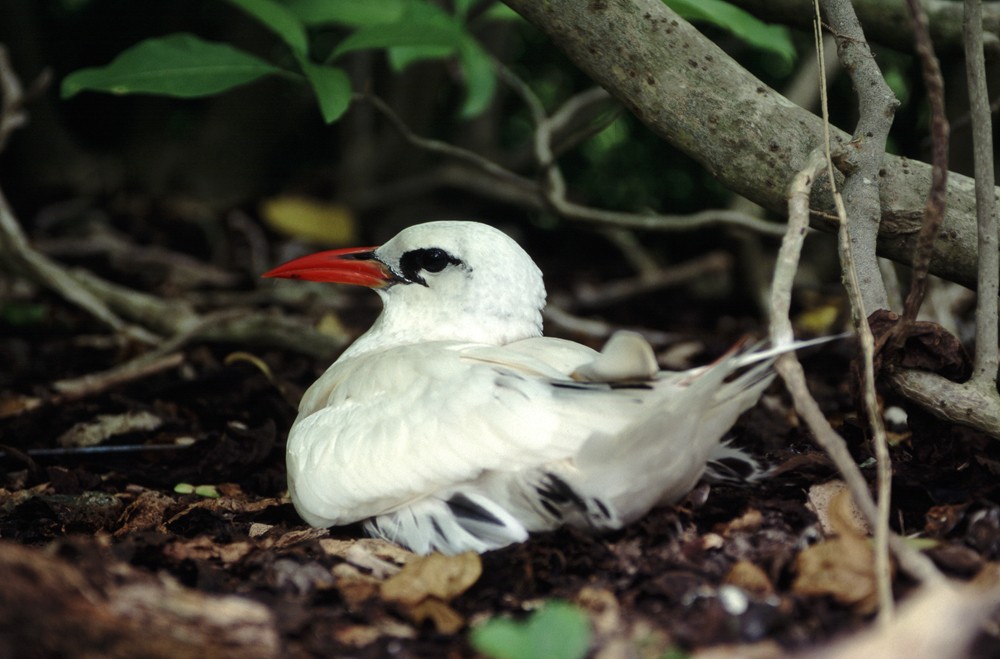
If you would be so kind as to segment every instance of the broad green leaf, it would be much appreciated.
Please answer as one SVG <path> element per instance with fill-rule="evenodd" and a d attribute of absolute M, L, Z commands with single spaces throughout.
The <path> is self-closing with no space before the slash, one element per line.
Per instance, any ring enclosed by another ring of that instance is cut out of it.
<path fill-rule="evenodd" d="M 299 62 L 303 71 L 306 75 L 316 95 L 325 123 L 333 123 L 346 111 L 350 104 L 352 91 L 350 81 L 346 73 L 342 69 L 326 65 L 315 64 L 304 59 Z"/>
<path fill-rule="evenodd" d="M 377 48 L 387 48 L 401 46 L 421 46 L 448 47 L 452 53 L 459 46 L 460 33 L 451 27 L 434 22 L 413 23 L 408 21 L 362 27 L 343 40 L 332 53 L 330 59 L 335 59 L 347 53 L 359 50 Z"/>
<path fill-rule="evenodd" d="M 266 27 L 275 33 L 289 46 L 296 55 L 304 56 L 308 51 L 308 40 L 304 26 L 297 17 L 283 5 L 273 0 L 227 0 L 232 4 L 238 7 L 255 18 Z"/>
<path fill-rule="evenodd" d="M 665 4 L 687 20 L 702 21 L 710 23 L 731 33 L 755 48 L 776 54 L 789 64 L 795 61 L 796 53 L 788 29 L 783 26 L 764 23 L 746 11 L 723 0 L 663 0 Z"/>
<path fill-rule="evenodd" d="M 181 33 L 160 38 L 148 39 L 122 52 L 109 65 L 74 71 L 63 80 L 61 88 L 62 98 L 69 98 L 84 90 L 98 91 L 116 94 L 153 94 L 187 98 L 212 95 L 272 74 L 283 74 L 287 72 L 265 61 L 226 44 L 205 41 L 193 35 Z"/>
<path fill-rule="evenodd" d="M 584 612 L 574 606 L 564 602 L 552 601 L 531 615 L 527 621 L 522 623 L 503 618 L 494 618 L 472 631 L 471 642 L 476 650 L 496 659 L 582 659 L 587 653 L 590 643 L 590 631 L 589 622 Z"/>
<path fill-rule="evenodd" d="M 456 17 L 464 21 L 467 17 L 469 13 L 481 0 L 454 0 L 453 4 Z"/>
<path fill-rule="evenodd" d="M 491 58 L 472 37 L 466 37 L 462 41 L 459 48 L 459 56 L 462 66 L 467 90 L 461 113 L 464 118 L 474 117 L 484 111 L 492 100 L 496 86 L 496 76 Z"/>
<path fill-rule="evenodd" d="M 310 26 L 333 24 L 345 25 L 358 27 L 396 22 L 402 18 L 412 0 L 286 0 L 285 4 L 288 10 L 297 16 L 300 21 Z"/>
<path fill-rule="evenodd" d="M 455 46 L 448 46 L 398 46 L 390 48 L 387 52 L 391 68 L 396 73 L 401 72 L 412 64 L 421 61 L 447 58 L 455 53 Z"/>
<path fill-rule="evenodd" d="M 499 20 L 512 21 L 521 20 L 521 16 L 516 12 L 505 4 L 501 2 L 496 2 L 485 11 L 482 15 L 483 18 L 491 20 Z"/>

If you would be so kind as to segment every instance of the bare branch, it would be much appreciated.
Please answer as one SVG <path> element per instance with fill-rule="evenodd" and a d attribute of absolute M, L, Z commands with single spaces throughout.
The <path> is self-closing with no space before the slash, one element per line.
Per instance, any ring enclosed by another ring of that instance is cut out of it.
<path fill-rule="evenodd" d="M 919 0 L 906 0 L 912 16 L 916 51 L 919 57 L 931 114 L 931 121 L 933 164 L 930 190 L 927 197 L 925 210 L 912 261 L 912 273 L 910 289 L 904 303 L 904 310 L 899 323 L 893 328 L 892 351 L 897 351 L 901 349 L 915 320 L 925 293 L 927 276 L 934 248 L 934 243 L 942 225 L 946 202 L 948 170 L 948 148 L 949 128 L 944 109 L 944 97 L 943 80 L 928 29 L 927 19 Z"/>
<path fill-rule="evenodd" d="M 652 131 L 699 162 L 727 188 L 774 212 L 787 213 L 786 186 L 822 138 L 822 119 L 794 105 L 754 76 L 659 0 L 622 0 L 589 4 L 584 11 L 576 0 L 505 0 L 507 4 L 546 33 L 586 74 L 607 90 Z M 879 171 L 882 220 L 879 237 L 879 254 L 901 262 L 909 263 L 925 200 L 929 165 L 889 155 Z M 932 271 L 950 280 L 974 287 L 976 278 L 973 180 L 967 176 L 949 176 L 949 199 L 944 228 L 955 239 L 936 243 Z M 813 226 L 833 233 L 838 223 L 821 221 L 820 212 L 834 217 L 831 200 L 819 190 L 813 201 Z M 847 144 L 851 137 L 836 129 L 831 132 L 835 144 Z"/>
<path fill-rule="evenodd" d="M 852 4 L 871 42 L 888 46 L 906 52 L 912 51 L 914 45 L 912 33 L 909 29 L 907 9 L 904 0 L 852 0 Z M 959 3 L 949 1 L 925 0 L 924 4 L 929 16 L 932 38 L 941 50 L 960 51 L 962 42 L 962 12 Z M 730 0 L 731 3 L 743 8 L 765 21 L 809 29 L 810 0 Z M 1000 49 L 1000 5 L 991 1 L 986 7 L 985 36 L 987 47 L 992 51 Z"/>
<path fill-rule="evenodd" d="M 372 96 L 359 96 L 359 100 L 367 100 L 413 145 L 424 150 L 458 160 L 488 174 L 505 188 L 494 192 L 510 199 L 516 196 L 528 200 L 539 198 L 565 218 L 604 226 L 659 231 L 688 231 L 715 225 L 737 226 L 769 235 L 780 235 L 784 232 L 781 225 L 738 212 L 721 209 L 711 209 L 687 215 L 663 215 L 652 213 L 630 213 L 593 208 L 568 201 L 561 173 L 555 165 L 551 145 L 552 119 L 544 117 L 544 110 L 523 83 L 520 89 L 526 93 L 532 114 L 539 112 L 542 119 L 536 132 L 536 155 L 540 162 L 550 162 L 546 187 L 521 176 L 480 155 L 445 142 L 422 137 L 415 134 L 384 101 Z M 486 186 L 477 186 L 484 194 L 490 194 L 488 181 Z M 565 121 L 563 113 L 557 112 L 555 116 L 560 124 Z M 512 191 L 511 186 L 522 192 L 523 197 Z"/>
<path fill-rule="evenodd" d="M 891 486 L 892 470 L 884 424 L 878 408 L 874 369 L 874 339 L 867 320 L 870 310 L 888 307 L 887 293 L 882 279 L 875 247 L 881 215 L 878 176 L 885 154 L 885 144 L 898 102 L 878 68 L 850 2 L 846 0 L 821 0 L 838 44 L 838 53 L 842 63 L 850 75 L 858 98 L 859 119 L 847 158 L 849 174 L 845 178 L 842 194 L 837 190 L 831 151 L 825 77 L 822 84 L 824 131 L 827 165 L 827 174 L 840 222 L 838 234 L 841 265 L 854 323 L 862 348 L 863 404 L 876 455 L 878 471 L 877 518 L 873 520 L 875 553 L 875 570 L 880 608 L 879 619 L 885 625 L 892 619 L 894 608 L 889 550 Z M 820 0 L 816 0 L 817 50 L 820 60 L 824 57 L 819 34 Z M 850 209 L 844 204 L 845 196 L 849 201 Z"/>
<path fill-rule="evenodd" d="M 992 130 L 983 48 L 982 0 L 965 0 L 965 18 L 963 28 L 965 36 L 966 67 L 970 100 L 970 113 L 973 129 L 977 208 L 979 273 L 977 292 L 976 327 L 976 351 L 974 360 L 972 381 L 995 392 L 998 363 L 998 313 L 997 297 L 1000 292 L 1000 259 L 997 246 L 998 226 L 996 215 L 996 202 L 993 191 L 994 172 Z"/>
<path fill-rule="evenodd" d="M 867 312 L 888 307 L 887 296 L 877 263 L 876 246 L 881 216 L 879 173 L 884 159 L 886 141 L 898 103 L 875 61 L 850 2 L 839 0 L 822 0 L 821 4 L 837 42 L 839 58 L 851 78 L 858 102 L 859 116 L 849 148 L 844 149 L 847 172 L 843 186 L 843 197 L 851 201 L 848 211 L 851 221 L 847 226 L 851 251 L 862 284 L 861 295 Z M 824 115 L 825 135 L 829 132 L 829 119 Z M 824 141 L 829 143 L 828 135 Z"/>

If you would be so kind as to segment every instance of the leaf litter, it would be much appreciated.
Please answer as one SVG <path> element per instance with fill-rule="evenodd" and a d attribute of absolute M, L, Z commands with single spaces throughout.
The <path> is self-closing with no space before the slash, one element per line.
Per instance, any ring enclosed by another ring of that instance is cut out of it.
<path fill-rule="evenodd" d="M 989 626 L 989 575 L 1000 555 L 1000 451 L 993 441 L 910 410 L 909 426 L 894 447 L 894 525 L 929 542 L 925 550 L 951 580 L 946 591 L 920 590 L 902 574 L 893 583 L 903 606 L 891 630 L 871 627 L 872 585 L 869 532 L 856 524 L 842 494 L 819 499 L 816 484 L 837 481 L 826 458 L 817 454 L 777 386 L 735 427 L 736 438 L 778 469 L 757 487 L 702 486 L 677 505 L 657 510 L 624 530 L 598 537 L 566 529 L 482 556 L 421 557 L 381 541 L 363 538 L 360 526 L 313 530 L 302 523 L 285 496 L 283 443 L 299 394 L 323 369 L 311 359 L 272 348 L 243 353 L 244 346 L 187 347 L 182 365 L 75 400 L 43 396 L 45 383 L 115 366 L 116 353 L 53 335 L 26 339 L 8 326 L 0 341 L 4 353 L 30 349 L 19 364 L 30 371 L 8 373 L 0 401 L 45 400 L 45 405 L 7 404 L 12 413 L 0 417 L 0 442 L 13 448 L 0 461 L 0 569 L 12 576 L 1 595 L 0 649 L 16 648 L 12 656 L 316 656 L 401 657 L 503 655 L 469 640 L 487 632 L 501 637 L 500 647 L 548 648 L 553 637 L 580 656 L 671 656 L 715 647 L 724 656 L 773 656 L 789 652 L 847 652 L 834 639 L 891 649 L 891 638 L 915 636 L 910 609 L 925 617 L 920 637 L 939 643 L 945 624 L 954 649 L 976 636 L 968 657 L 1000 654 L 997 628 Z M 859 465 L 872 455 L 851 409 L 850 383 L 816 377 L 817 397 L 847 439 Z M 54 447 L 59 436 L 73 437 L 71 444 L 150 447 L 187 440 L 180 450 L 30 457 L 25 451 Z M 719 351 L 748 327 L 699 318 L 698 345 Z M 847 375 L 845 356 L 833 348 L 817 355 L 810 373 Z M 659 310 L 619 310 L 646 325 L 673 328 L 669 304 Z M 674 310 L 692 322 L 687 301 L 677 297 Z M 939 603 L 934 625 L 926 623 L 928 602 Z M 343 327 L 362 327 L 368 319 L 353 321 L 336 314 Z M 192 492 L 174 491 L 182 483 L 192 484 Z"/>

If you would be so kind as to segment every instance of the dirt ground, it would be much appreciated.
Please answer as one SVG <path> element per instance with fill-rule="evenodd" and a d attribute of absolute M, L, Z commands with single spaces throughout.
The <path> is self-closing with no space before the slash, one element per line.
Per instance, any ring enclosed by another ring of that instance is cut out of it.
<path fill-rule="evenodd" d="M 779 383 L 734 428 L 734 440 L 777 468 L 775 475 L 752 486 L 702 485 L 679 504 L 658 510 L 618 533 L 597 537 L 566 531 L 538 536 L 520 545 L 427 569 L 440 576 L 454 569 L 473 575 L 451 591 L 397 597 L 386 584 L 416 559 L 386 544 L 362 539 L 360 527 L 313 530 L 300 521 L 285 496 L 283 449 L 299 395 L 330 361 L 258 344 L 191 342 L 171 364 L 119 385 L 81 395 L 61 394 L 54 382 L 106 370 L 142 352 L 137 342 L 116 339 L 84 313 L 40 288 L 6 279 L 0 332 L 0 445 L 0 657 L 260 656 L 455 657 L 475 655 L 468 631 L 497 616 L 523 617 L 553 597 L 575 603 L 590 617 L 593 651 L 600 656 L 673 656 L 718 645 L 769 656 L 815 646 L 872 627 L 874 589 L 867 543 L 841 546 L 816 569 L 802 557 L 832 535 L 820 524 L 828 513 L 813 487 L 839 478 L 799 424 Z M 967 582 L 1000 555 L 1000 447 L 992 440 L 910 408 L 908 425 L 895 428 L 892 524 L 896 531 L 923 539 L 925 551 L 948 577 Z M 686 286 L 626 300 L 594 314 L 609 321 L 670 331 L 673 344 L 659 346 L 672 358 L 692 365 L 712 360 L 745 331 L 763 332 L 751 311 L 728 296 L 705 303 L 697 287 Z M 856 417 L 849 371 L 853 343 L 842 341 L 809 351 L 803 359 L 814 393 L 873 483 L 872 452 Z M 264 295 L 244 304 L 250 313 L 288 313 L 314 319 L 331 303 L 348 335 L 357 335 L 378 311 L 374 296 L 360 290 L 302 303 L 271 299 L 243 264 L 243 274 L 217 291 Z M 188 294 L 162 273 L 119 269 L 110 260 L 94 257 L 74 263 L 164 297 Z M 570 280 L 598 280 L 623 273 L 590 269 L 578 272 L 536 236 L 534 250 L 555 292 L 567 293 Z M 1000 637 L 995 626 L 981 631 L 970 655 L 1000 657 Z M 916 584 L 898 569 L 893 583 L 897 598 L 906 598 Z M 599 238 L 584 236 L 578 255 L 602 250 Z M 809 585 L 816 573 L 832 577 L 833 585 Z M 164 239 L 162 247 L 182 254 L 184 248 Z M 839 527 L 841 537 L 864 533 Z"/>

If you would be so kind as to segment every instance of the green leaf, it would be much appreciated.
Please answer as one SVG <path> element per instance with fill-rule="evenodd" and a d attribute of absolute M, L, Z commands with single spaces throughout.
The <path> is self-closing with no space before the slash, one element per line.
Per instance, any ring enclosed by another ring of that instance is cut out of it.
<path fill-rule="evenodd" d="M 390 48 L 387 52 L 391 69 L 396 73 L 401 72 L 414 63 L 427 60 L 444 59 L 454 54 L 455 46 L 398 46 Z"/>
<path fill-rule="evenodd" d="M 308 39 L 303 25 L 295 14 L 283 5 L 273 0 L 227 0 L 232 4 L 238 7 L 255 18 L 261 23 L 280 37 L 292 50 L 297 55 L 305 55 L 308 51 Z"/>
<path fill-rule="evenodd" d="M 515 21 L 522 20 L 519 14 L 502 2 L 496 2 L 485 11 L 482 15 L 483 18 L 490 20 Z"/>
<path fill-rule="evenodd" d="M 210 498 L 217 499 L 221 496 L 215 485 L 199 485 L 194 488 L 194 493 L 199 496 L 206 498 Z"/>
<path fill-rule="evenodd" d="M 494 618 L 472 631 L 471 642 L 476 650 L 496 659 L 582 659 L 587 653 L 590 643 L 590 630 L 588 618 L 579 608 L 564 602 L 552 601 L 531 615 L 526 622 L 520 623 L 504 618 Z"/>
<path fill-rule="evenodd" d="M 109 65 L 74 71 L 63 80 L 61 88 L 62 98 L 69 98 L 84 90 L 98 91 L 116 94 L 153 94 L 186 98 L 212 95 L 252 81 L 267 75 L 286 73 L 274 65 L 226 44 L 205 41 L 193 35 L 181 33 L 160 38 L 148 39 L 122 52 Z"/>
<path fill-rule="evenodd" d="M 481 0 L 454 0 L 453 4 L 456 17 L 464 21 L 470 12 Z"/>
<path fill-rule="evenodd" d="M 297 16 L 300 21 L 310 26 L 334 24 L 360 27 L 395 22 L 401 19 L 410 3 L 410 0 L 287 0 L 285 4 L 288 10 Z"/>
<path fill-rule="evenodd" d="M 466 96 L 461 112 L 462 118 L 470 118 L 476 116 L 485 110 L 492 100 L 496 87 L 496 76 L 491 58 L 473 38 L 467 37 L 462 40 L 459 49 L 459 56 L 462 66 L 467 89 Z"/>
<path fill-rule="evenodd" d="M 352 91 L 350 81 L 346 73 L 341 68 L 315 64 L 303 59 L 299 63 L 307 77 L 316 95 L 325 122 L 329 124 L 340 118 L 350 105 Z"/>
<path fill-rule="evenodd" d="M 359 50 L 377 48 L 386 48 L 402 46 L 429 46 L 447 48 L 450 55 L 458 48 L 461 34 L 451 26 L 443 25 L 438 22 L 411 22 L 407 21 L 361 27 L 342 41 L 332 53 L 330 59 L 335 59 L 347 53 Z"/>
<path fill-rule="evenodd" d="M 793 63 L 797 55 L 787 27 L 764 23 L 746 11 L 723 0 L 663 0 L 665 4 L 687 20 L 708 22 L 731 33 L 755 48 L 778 55 L 787 64 Z"/>

